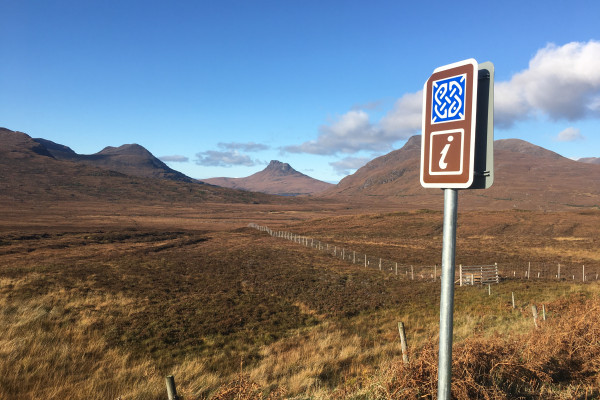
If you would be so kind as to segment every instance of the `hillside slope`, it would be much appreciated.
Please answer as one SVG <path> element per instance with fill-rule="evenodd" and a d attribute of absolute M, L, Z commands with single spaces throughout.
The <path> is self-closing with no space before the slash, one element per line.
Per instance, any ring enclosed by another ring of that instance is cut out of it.
<path fill-rule="evenodd" d="M 547 210 L 577 207 L 600 207 L 600 165 L 573 161 L 558 154 L 520 139 L 496 140 L 494 144 L 495 172 L 494 185 L 488 190 L 461 190 L 460 201 L 461 207 L 502 209 L 511 208 L 540 209 Z M 419 181 L 421 136 L 412 136 L 403 147 L 373 160 L 353 174 L 341 180 L 338 185 L 322 194 L 325 197 L 352 198 L 367 198 L 398 203 L 409 203 L 417 206 L 438 208 L 444 203 L 441 199 L 441 190 L 422 188 Z"/>

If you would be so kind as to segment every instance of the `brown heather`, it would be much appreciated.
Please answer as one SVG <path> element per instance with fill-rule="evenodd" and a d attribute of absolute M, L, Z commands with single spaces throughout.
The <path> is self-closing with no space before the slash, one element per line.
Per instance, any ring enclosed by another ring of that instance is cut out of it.
<path fill-rule="evenodd" d="M 165 375 L 173 374 L 182 399 L 432 399 L 436 393 L 439 284 L 430 278 L 431 268 L 441 259 L 442 192 L 421 189 L 418 184 L 418 139 L 413 137 L 404 148 L 372 161 L 320 198 L 289 198 L 239 191 L 195 183 L 149 178 L 139 170 L 119 172 L 52 157 L 45 148 L 24 134 L 0 129 L 0 399 L 166 399 Z M 600 271 L 599 167 L 575 162 L 516 139 L 496 142 L 496 182 L 490 190 L 460 192 L 456 263 L 472 266 L 497 262 L 505 279 L 490 291 L 477 287 L 456 288 L 452 395 L 457 399 L 600 399 L 600 287 L 596 279 Z M 330 255 L 247 228 L 249 222 L 308 236 L 330 244 L 401 264 L 399 276 L 348 263 Z M 402 364 L 397 322 L 403 320 L 408 337 L 410 364 Z M 531 316 L 531 305 L 546 306 L 548 319 L 535 330 Z M 413 265 L 418 279 L 411 281 L 407 273 Z M 588 282 L 581 283 L 584 263 Z M 511 293 L 515 293 L 516 309 L 512 308 Z M 531 279 L 522 279 L 530 267 Z M 155 169 L 150 176 L 165 176 Z M 135 159 L 126 154 L 125 165 Z M 561 280 L 555 277 L 561 264 Z"/>
<path fill-rule="evenodd" d="M 282 206 L 204 204 L 204 209 L 150 205 L 43 207 L 34 204 L 0 213 L 0 399 L 165 399 L 164 376 L 173 374 L 183 399 L 337 399 L 436 398 L 439 283 L 356 266 L 315 250 L 244 227 L 249 220 L 416 266 L 428 266 L 440 258 L 441 213 L 425 211 L 344 215 L 332 205 L 315 213 L 310 205 Z M 583 284 L 579 281 L 548 279 L 508 279 L 492 287 L 492 295 L 477 287 L 456 288 L 453 396 L 458 399 L 545 399 L 598 398 L 600 353 L 600 286 L 595 281 Z M 507 270 L 546 265 L 552 268 L 560 261 L 564 274 L 579 274 L 582 262 L 593 277 L 598 271 L 597 256 L 600 216 L 597 212 L 541 213 L 526 211 L 470 212 L 459 214 L 458 262 L 469 264 L 496 261 Z M 402 364 L 396 322 L 405 322 L 409 342 L 410 364 Z M 547 307 L 548 320 L 535 330 L 531 317 L 531 304 Z M 511 292 L 516 294 L 517 309 L 512 309 Z"/>

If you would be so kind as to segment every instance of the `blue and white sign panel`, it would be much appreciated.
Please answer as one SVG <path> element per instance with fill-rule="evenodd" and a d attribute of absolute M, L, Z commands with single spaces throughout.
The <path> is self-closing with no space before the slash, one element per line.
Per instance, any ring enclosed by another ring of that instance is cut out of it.
<path fill-rule="evenodd" d="M 458 120 L 464 120 L 465 114 L 466 74 L 462 74 L 450 78 L 438 80 L 432 83 L 433 90 L 432 117 L 431 123 L 434 124 Z"/>

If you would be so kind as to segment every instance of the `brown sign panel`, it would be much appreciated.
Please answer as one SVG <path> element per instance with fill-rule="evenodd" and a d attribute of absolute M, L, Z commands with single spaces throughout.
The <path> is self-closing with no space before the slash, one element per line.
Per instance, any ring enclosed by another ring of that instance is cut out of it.
<path fill-rule="evenodd" d="M 474 169 L 474 162 L 478 64 L 473 58 L 464 61 L 437 68 L 424 85 L 422 136 L 421 161 L 421 185 L 428 188 L 468 188 L 473 183 Z"/>

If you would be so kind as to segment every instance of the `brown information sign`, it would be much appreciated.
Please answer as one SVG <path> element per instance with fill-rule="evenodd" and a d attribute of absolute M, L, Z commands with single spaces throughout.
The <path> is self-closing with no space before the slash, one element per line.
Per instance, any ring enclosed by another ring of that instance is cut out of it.
<path fill-rule="evenodd" d="M 460 62 L 437 68 L 424 85 L 421 161 L 421 173 L 420 177 L 422 186 L 428 188 L 469 188 L 473 182 L 475 141 L 478 63 L 473 58 Z"/>

